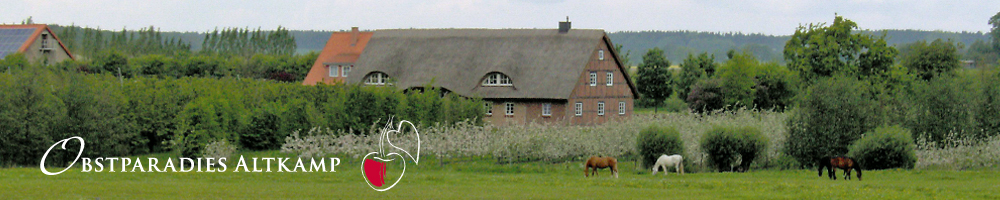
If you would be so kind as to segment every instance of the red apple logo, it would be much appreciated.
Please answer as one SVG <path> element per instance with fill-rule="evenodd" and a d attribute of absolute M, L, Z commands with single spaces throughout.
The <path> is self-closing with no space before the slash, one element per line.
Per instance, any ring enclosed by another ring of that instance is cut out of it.
<path fill-rule="evenodd" d="M 376 191 L 385 191 L 390 189 L 399 183 L 405 173 L 406 167 L 406 159 L 400 153 L 392 152 L 386 154 L 384 147 L 384 143 L 393 148 L 405 154 L 411 158 L 415 164 L 418 164 L 420 149 L 420 141 L 419 134 L 413 124 L 405 120 L 400 121 L 394 130 L 392 126 L 392 119 L 390 118 L 389 122 L 380 132 L 379 152 L 371 152 L 364 156 L 362 164 L 362 174 L 369 186 Z M 400 133 L 404 124 L 408 125 L 413 131 L 416 137 L 417 144 L 416 147 L 416 157 L 407 151 L 392 144 L 389 138 L 390 133 Z M 386 173 L 388 164 L 398 159 L 391 157 L 396 156 L 402 164 L 402 170 L 399 177 L 390 185 L 386 186 Z"/>
<path fill-rule="evenodd" d="M 386 171 L 386 163 L 378 161 L 371 159 L 365 159 L 363 162 L 363 173 L 370 184 L 374 185 L 376 187 L 381 187 L 384 183 L 384 178 Z"/>

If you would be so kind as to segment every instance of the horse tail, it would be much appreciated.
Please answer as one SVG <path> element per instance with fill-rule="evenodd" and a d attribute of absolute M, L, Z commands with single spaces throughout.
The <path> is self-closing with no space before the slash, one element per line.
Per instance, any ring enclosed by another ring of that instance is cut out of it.
<path fill-rule="evenodd" d="M 855 162 L 853 167 L 857 172 L 857 176 L 859 181 L 861 181 L 862 177 L 862 171 L 860 166 L 861 165 L 856 162 Z"/>
<path fill-rule="evenodd" d="M 683 161 L 683 159 L 680 159 L 682 160 L 678 162 L 677 167 L 679 171 L 679 174 L 684 174 Z"/>

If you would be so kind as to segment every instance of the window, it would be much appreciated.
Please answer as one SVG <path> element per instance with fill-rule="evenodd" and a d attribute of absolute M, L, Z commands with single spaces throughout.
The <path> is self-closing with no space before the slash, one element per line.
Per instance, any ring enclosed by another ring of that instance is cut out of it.
<path fill-rule="evenodd" d="M 337 77 L 338 75 L 338 69 L 333 68 L 333 66 L 329 65 L 327 65 L 327 66 L 329 73 L 329 77 Z"/>
<path fill-rule="evenodd" d="M 598 114 L 599 116 L 603 116 L 605 112 L 604 111 L 605 104 L 602 100 L 602 102 L 598 102 Z"/>
<path fill-rule="evenodd" d="M 380 72 L 374 72 L 370 74 L 369 74 L 365 80 L 365 84 L 368 85 L 385 85 L 388 80 L 389 76 L 384 73 Z"/>
<path fill-rule="evenodd" d="M 487 74 L 487 75 L 483 80 L 482 86 L 512 86 L 512 82 L 510 78 L 502 73 L 495 72 L 493 73 Z"/>
<path fill-rule="evenodd" d="M 551 103 L 544 103 L 542 107 L 542 115 L 545 116 L 551 116 Z"/>
<path fill-rule="evenodd" d="M 577 102 L 576 104 L 575 102 L 575 115 L 578 116 L 582 116 L 583 110 L 583 104 L 581 102 Z"/>
<path fill-rule="evenodd" d="M 604 60 L 605 56 L 604 55 L 604 50 L 599 50 L 598 52 L 599 60 Z"/>
<path fill-rule="evenodd" d="M 613 86 L 613 72 L 607 72 L 606 77 L 606 85 L 609 86 Z"/>
<path fill-rule="evenodd" d="M 626 105 L 624 101 L 620 101 L 618 105 L 619 109 L 618 114 L 623 115 L 625 114 L 626 109 Z"/>
<path fill-rule="evenodd" d="M 589 81 L 590 86 L 596 86 L 597 80 L 597 73 L 595 72 L 590 72 L 590 83 Z"/>
<path fill-rule="evenodd" d="M 48 39 L 47 41 L 48 35 L 46 34 L 41 34 L 42 38 L 41 43 L 41 50 L 50 50 L 48 46 Z"/>
<path fill-rule="evenodd" d="M 490 102 L 485 102 L 484 105 L 485 110 L 486 114 L 486 115 L 491 116 L 493 114 L 492 109 L 492 103 Z"/>
<path fill-rule="evenodd" d="M 341 71 L 342 71 L 341 74 L 342 77 L 348 77 L 348 75 L 350 71 L 353 66 L 354 65 L 349 65 L 351 66 L 344 66 Z"/>
<path fill-rule="evenodd" d="M 509 116 L 514 115 L 514 105 L 516 104 L 508 102 L 505 106 L 505 115 Z"/>

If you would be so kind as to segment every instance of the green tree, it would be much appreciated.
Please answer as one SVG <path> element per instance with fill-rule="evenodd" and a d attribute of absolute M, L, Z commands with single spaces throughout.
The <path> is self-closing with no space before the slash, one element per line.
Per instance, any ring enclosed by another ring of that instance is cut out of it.
<path fill-rule="evenodd" d="M 618 53 L 619 60 L 625 69 L 629 69 L 631 67 L 631 63 L 630 58 L 631 50 L 627 50 L 626 52 L 622 53 L 622 51 L 623 45 L 619 44 L 618 44 L 616 45 L 615 46 L 615 52 Z"/>
<path fill-rule="evenodd" d="M 920 41 L 904 46 L 902 51 L 901 60 L 902 65 L 908 68 L 910 72 L 915 74 L 920 78 L 924 80 L 929 80 L 935 77 L 946 75 L 954 75 L 955 70 L 959 68 L 959 56 L 957 52 L 958 47 L 950 40 L 945 41 L 938 38 L 929 44 L 925 41 Z"/>
<path fill-rule="evenodd" d="M 655 113 L 657 108 L 664 100 L 670 96 L 672 92 L 671 79 L 671 75 L 668 70 L 670 63 L 666 58 L 662 50 L 658 48 L 654 48 L 647 51 L 647 52 L 643 57 L 643 63 L 639 66 L 637 78 L 638 91 L 644 96 L 641 97 L 650 99 L 653 103 Z"/>
<path fill-rule="evenodd" d="M 755 84 L 755 77 L 757 73 L 757 69 L 761 64 L 751 54 L 744 52 L 737 53 L 728 61 L 720 66 L 717 75 L 722 82 L 722 93 L 724 104 L 731 106 L 743 106 L 750 107 L 754 105 L 753 101 L 756 95 Z"/>
<path fill-rule="evenodd" d="M 678 88 L 679 96 L 686 101 L 687 97 L 691 92 L 691 88 L 697 81 L 702 79 L 711 78 L 709 72 L 714 72 L 717 65 L 714 61 L 715 59 L 714 53 L 711 57 L 708 53 L 702 53 L 697 56 L 689 53 L 687 57 L 680 66 L 682 71 L 681 70 L 680 76 L 676 83 Z"/>
<path fill-rule="evenodd" d="M 807 27 L 803 26 L 798 27 L 795 32 L 785 45 L 784 56 L 790 69 L 799 73 L 802 78 L 808 85 L 821 77 L 828 77 L 838 74 L 857 77 L 880 75 L 889 70 L 894 61 L 897 50 L 893 47 L 887 45 L 885 39 L 885 33 L 878 37 L 854 31 L 859 28 L 853 21 L 845 19 L 840 16 L 836 16 L 832 25 L 828 26 L 824 24 L 811 24 Z"/>
<path fill-rule="evenodd" d="M 995 50 L 1000 51 L 1000 12 L 999 12 L 993 16 L 989 19 L 988 24 L 992 25 L 991 31 L 990 32 L 991 37 L 992 35 L 993 46 Z"/>

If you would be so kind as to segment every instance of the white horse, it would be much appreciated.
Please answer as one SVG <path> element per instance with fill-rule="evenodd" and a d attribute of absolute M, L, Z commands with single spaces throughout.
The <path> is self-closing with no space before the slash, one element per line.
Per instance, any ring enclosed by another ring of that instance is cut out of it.
<path fill-rule="evenodd" d="M 676 172 L 680 174 L 684 174 L 683 166 L 682 162 L 683 160 L 682 156 L 678 155 L 674 155 L 668 156 L 664 154 L 659 157 L 656 162 L 652 170 L 652 174 L 655 175 L 662 166 L 665 176 L 668 172 L 667 167 L 671 166 L 675 167 Z"/>

